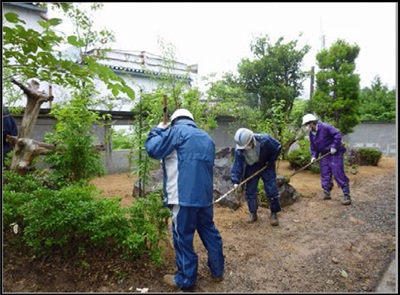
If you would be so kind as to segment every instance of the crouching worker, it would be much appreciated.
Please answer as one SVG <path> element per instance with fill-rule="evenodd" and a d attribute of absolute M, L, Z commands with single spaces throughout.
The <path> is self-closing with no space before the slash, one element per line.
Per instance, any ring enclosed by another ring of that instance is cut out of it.
<path fill-rule="evenodd" d="M 236 145 L 234 159 L 234 163 L 231 172 L 231 180 L 234 186 L 238 187 L 241 181 L 248 178 L 267 165 L 267 168 L 246 182 L 246 199 L 248 207 L 250 213 L 249 218 L 250 223 L 257 221 L 258 199 L 257 200 L 259 178 L 263 180 L 265 192 L 269 200 L 271 215 L 270 224 L 276 226 L 279 224 L 277 214 L 281 209 L 279 197 L 279 193 L 276 182 L 276 167 L 275 163 L 279 156 L 281 151 L 281 143 L 268 134 L 255 134 L 250 130 L 246 128 L 239 128 L 236 132 L 234 138 Z"/>
<path fill-rule="evenodd" d="M 173 241 L 176 257 L 176 263 L 177 271 L 175 275 L 170 274 L 164 275 L 164 282 L 172 286 L 176 286 L 182 290 L 192 289 L 196 283 L 198 267 L 198 256 L 195 252 L 193 246 L 194 235 L 196 230 L 208 254 L 208 265 L 212 277 L 218 281 L 223 278 L 224 270 L 224 259 L 222 238 L 214 223 L 213 198 L 213 168 L 215 156 L 215 146 L 211 137 L 204 131 L 198 128 L 191 113 L 185 109 L 178 109 L 171 115 L 171 125 L 161 123 L 149 133 L 145 145 L 146 150 L 151 158 L 162 159 L 163 179 L 163 188 L 166 205 L 170 208 L 171 212 Z"/>

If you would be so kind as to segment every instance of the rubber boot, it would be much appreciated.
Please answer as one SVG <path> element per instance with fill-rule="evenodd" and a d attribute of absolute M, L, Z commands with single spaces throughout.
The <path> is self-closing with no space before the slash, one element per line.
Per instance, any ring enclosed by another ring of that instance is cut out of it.
<path fill-rule="evenodd" d="M 272 226 L 276 226 L 280 224 L 279 223 L 277 216 L 277 213 L 275 212 L 271 212 L 271 216 L 270 223 Z"/>
<path fill-rule="evenodd" d="M 258 220 L 257 213 L 258 212 L 253 212 L 255 213 L 250 213 L 249 216 L 249 223 L 252 223 Z"/>
<path fill-rule="evenodd" d="M 345 194 L 344 193 L 343 198 L 342 204 L 345 205 L 350 205 L 351 203 L 351 198 L 350 194 Z"/>
<path fill-rule="evenodd" d="M 321 198 L 324 200 L 329 200 L 331 199 L 331 195 L 330 191 L 324 190 L 324 192 Z"/>

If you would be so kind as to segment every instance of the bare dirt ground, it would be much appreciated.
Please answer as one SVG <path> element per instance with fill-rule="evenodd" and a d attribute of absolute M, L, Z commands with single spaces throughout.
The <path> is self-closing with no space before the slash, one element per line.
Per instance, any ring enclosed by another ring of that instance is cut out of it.
<path fill-rule="evenodd" d="M 207 254 L 196 234 L 195 249 L 199 256 L 198 282 L 193 292 L 257 292 L 268 293 L 287 292 L 292 293 L 335 292 L 374 292 L 385 271 L 397 252 L 397 229 L 396 158 L 383 157 L 377 167 L 359 166 L 356 174 L 346 173 L 351 181 L 352 206 L 341 205 L 341 191 L 335 186 L 331 200 L 322 200 L 319 175 L 304 171 L 292 177 L 290 183 L 300 195 L 300 199 L 292 205 L 284 208 L 278 215 L 280 224 L 277 228 L 269 225 L 269 208 L 260 208 L 258 222 L 251 224 L 247 223 L 248 216 L 247 205 L 235 211 L 215 205 L 215 222 L 222 235 L 226 260 L 224 280 L 220 282 L 213 282 L 207 267 Z M 125 262 L 117 258 L 104 257 L 101 253 L 94 253 L 83 262 L 81 257 L 60 258 L 56 255 L 40 260 L 15 251 L 6 245 L 3 249 L 3 292 L 138 292 L 142 290 L 150 292 L 177 292 L 174 288 L 163 284 L 162 275 L 175 272 L 175 258 L 173 248 L 168 244 L 164 253 L 165 264 L 158 267 L 153 266 L 145 261 L 137 262 Z M 132 203 L 131 193 L 135 178 L 126 174 L 117 174 L 94 179 L 93 183 L 104 191 L 103 196 L 122 196 L 121 205 L 128 205 Z M 280 162 L 278 174 L 291 175 L 288 163 Z"/>

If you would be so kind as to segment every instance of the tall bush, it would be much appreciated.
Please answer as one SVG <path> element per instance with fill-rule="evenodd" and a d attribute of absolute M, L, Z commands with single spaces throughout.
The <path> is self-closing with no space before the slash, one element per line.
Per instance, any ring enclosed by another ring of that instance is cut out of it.
<path fill-rule="evenodd" d="M 53 108 L 51 112 L 57 120 L 57 122 L 54 127 L 54 132 L 46 134 L 46 140 L 57 145 L 57 150 L 51 154 L 45 157 L 44 162 L 49 164 L 52 169 L 53 181 L 59 186 L 72 183 L 79 181 L 86 181 L 104 174 L 105 170 L 102 159 L 102 154 L 97 151 L 94 147 L 96 140 L 95 133 L 91 126 L 95 123 L 100 124 L 100 117 L 97 113 L 87 109 L 86 100 L 76 96 L 69 101 L 65 106 L 57 105 Z"/>

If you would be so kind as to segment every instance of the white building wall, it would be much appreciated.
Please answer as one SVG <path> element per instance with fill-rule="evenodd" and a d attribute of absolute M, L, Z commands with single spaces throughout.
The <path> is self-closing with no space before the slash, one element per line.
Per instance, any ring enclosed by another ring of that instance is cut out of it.
<path fill-rule="evenodd" d="M 7 22 L 4 17 L 4 14 L 8 12 L 13 12 L 19 15 L 19 18 L 25 21 L 26 22 L 26 26 L 27 28 L 31 28 L 35 30 L 40 32 L 44 30 L 43 29 L 38 23 L 39 20 L 43 20 L 44 19 L 40 16 L 46 17 L 47 16 L 47 12 L 40 11 L 32 9 L 29 8 L 29 4 L 27 3 L 4 3 L 3 1 L 2 5 L 3 25 L 11 26 L 9 25 L 11 24 Z"/>
<path fill-rule="evenodd" d="M 174 61 L 165 61 L 162 57 L 142 51 L 124 51 L 114 49 L 107 53 L 107 59 L 98 62 L 109 67 L 118 75 L 124 79 L 128 86 L 129 86 L 135 91 L 135 100 L 133 101 L 124 94 L 120 93 L 117 101 L 114 102 L 112 110 L 125 111 L 130 111 L 134 105 L 139 102 L 141 90 L 145 93 L 153 92 L 157 87 L 159 83 L 158 76 L 166 74 L 174 76 L 190 85 L 190 82 L 196 79 L 197 69 L 194 65 L 190 66 L 180 62 Z M 96 81 L 96 90 L 100 92 L 101 97 L 111 96 L 111 92 L 102 81 Z M 95 109 L 110 110 L 107 107 L 100 105 Z"/>
<path fill-rule="evenodd" d="M 124 94 L 120 93 L 120 96 L 108 106 L 100 105 L 92 109 L 110 110 L 110 105 L 112 105 L 112 110 L 123 111 L 129 111 L 139 99 L 141 90 L 145 93 L 149 93 L 156 88 L 158 83 L 156 79 L 146 75 L 145 71 L 156 75 L 161 73 L 174 75 L 183 79 L 197 74 L 197 65 L 189 65 L 176 61 L 166 63 L 164 58 L 144 51 L 127 51 L 115 49 L 107 53 L 107 58 L 99 63 L 110 67 L 134 90 L 136 98 L 134 102 Z M 40 32 L 42 28 L 37 22 L 44 19 L 41 16 L 47 17 L 45 13 L 30 3 L 3 3 L 3 23 L 8 23 L 4 21 L 4 14 L 7 12 L 14 12 L 18 14 L 21 19 L 25 20 L 27 28 L 31 28 Z M 65 101 L 69 99 L 70 95 L 70 91 L 52 84 L 52 89 L 54 97 L 53 103 Z M 95 81 L 96 89 L 100 94 L 94 94 L 105 98 L 112 95 L 111 92 L 101 80 Z M 79 61 L 80 57 L 78 48 L 70 47 L 64 51 L 64 58 L 68 57 L 73 60 Z M 39 90 L 48 93 L 49 85 L 46 81 L 39 81 L 40 85 Z M 21 100 L 15 105 L 20 106 L 26 106 L 26 99 L 24 95 L 21 95 Z M 47 105 L 42 105 L 42 108 L 50 107 L 50 103 Z"/>
<path fill-rule="evenodd" d="M 6 19 L 4 14 L 11 12 L 18 14 L 20 19 L 25 21 L 25 25 L 24 25 L 26 29 L 32 29 L 39 32 L 43 32 L 43 29 L 38 23 L 39 20 L 44 20 L 47 16 L 47 11 L 39 8 L 31 3 L 14 3 L 10 2 L 6 3 L 2 2 L 2 12 L 3 26 L 13 27 L 14 25 L 13 23 L 9 23 Z M 21 91 L 21 97 L 19 101 L 14 106 L 22 106 L 22 107 L 26 106 L 27 100 L 25 95 Z M 20 91 L 19 87 L 15 85 L 11 85 L 16 91 Z M 2 101 L 7 103 L 6 98 Z M 41 86 L 39 90 L 43 90 Z"/>

